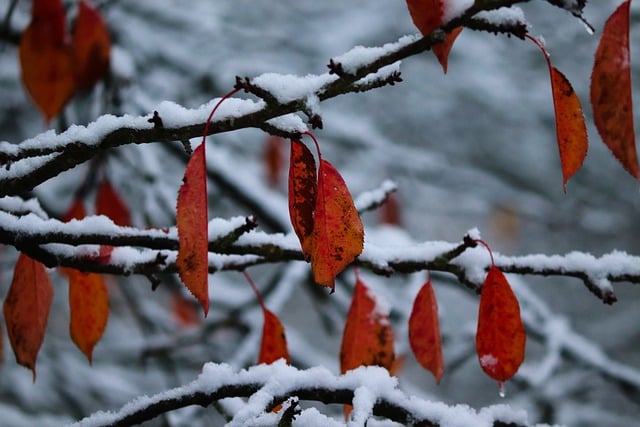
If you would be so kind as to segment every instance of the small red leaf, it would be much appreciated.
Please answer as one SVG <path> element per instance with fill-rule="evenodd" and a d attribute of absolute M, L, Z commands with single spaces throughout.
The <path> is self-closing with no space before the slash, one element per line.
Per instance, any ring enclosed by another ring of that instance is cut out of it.
<path fill-rule="evenodd" d="M 58 114 L 71 97 L 75 89 L 73 56 L 66 38 L 66 24 L 64 11 L 61 0 L 34 0 L 32 10 L 32 20 L 23 33 L 20 41 L 19 52 L 22 80 L 33 101 L 48 121 Z"/>
<path fill-rule="evenodd" d="M 177 324 L 182 327 L 187 327 L 199 325 L 202 323 L 201 318 L 198 314 L 198 306 L 191 298 L 187 298 L 177 294 L 172 297 L 172 311 Z"/>
<path fill-rule="evenodd" d="M 62 216 L 61 221 L 63 222 L 67 222 L 73 219 L 84 219 L 87 215 L 86 209 L 83 201 L 79 199 L 75 199 L 72 204 L 64 215 Z"/>
<path fill-rule="evenodd" d="M 354 293 L 345 324 L 340 354 L 341 372 L 343 373 L 361 366 L 380 366 L 390 370 L 394 360 L 394 340 L 387 313 L 379 304 L 376 298 L 361 280 L 357 277 Z"/>
<path fill-rule="evenodd" d="M 21 253 L 15 267 L 13 279 L 3 305 L 3 310 L 8 334 L 17 362 L 31 370 L 35 382 L 36 375 L 35 366 L 37 356 L 45 335 L 49 312 L 53 297 L 53 288 L 49 277 L 43 265 Z"/>
<path fill-rule="evenodd" d="M 591 77 L 591 88 L 590 95 L 595 124 L 603 141 L 626 170 L 634 177 L 640 178 L 640 172 L 635 144 L 631 75 L 631 66 L 629 44 L 629 12 L 631 0 L 627 0 L 622 3 L 606 22 L 595 56 L 595 61 Z"/>
<path fill-rule="evenodd" d="M 516 373 L 524 358 L 525 352 L 526 336 L 524 326 L 520 316 L 520 309 L 519 304 L 505 276 L 496 266 L 492 266 L 490 269 L 483 285 L 480 301 L 476 339 L 476 349 L 481 367 L 489 376 L 501 383 L 509 379 Z"/>
<path fill-rule="evenodd" d="M 314 225 L 313 212 L 315 208 L 317 193 L 317 183 L 316 166 L 314 158 L 310 150 L 301 141 L 291 141 L 288 193 L 289 211 L 292 225 L 294 230 L 300 241 L 301 247 L 306 260 L 311 260 L 313 226 Z"/>
<path fill-rule="evenodd" d="M 362 223 L 349 191 L 343 179 L 337 170 L 327 161 L 321 159 L 318 176 L 318 190 L 314 215 L 313 240 L 311 260 L 315 283 L 334 288 L 335 277 L 363 251 L 364 231 Z"/>
<path fill-rule="evenodd" d="M 263 155 L 263 163 L 265 168 L 267 183 L 274 188 L 279 186 L 284 165 L 284 156 L 283 152 L 285 140 L 281 137 L 271 135 L 267 139 Z"/>
<path fill-rule="evenodd" d="M 129 210 L 124 201 L 110 183 L 108 179 L 105 178 L 98 189 L 95 202 L 96 214 L 100 215 L 104 215 L 110 218 L 116 225 L 123 226 L 130 226 L 131 222 Z"/>
<path fill-rule="evenodd" d="M 70 332 L 72 340 L 85 355 L 91 364 L 93 348 L 100 340 L 106 327 L 109 314 L 109 296 L 101 275 L 93 273 L 84 273 L 74 269 L 66 269 L 69 279 Z"/>
<path fill-rule="evenodd" d="M 414 301 L 413 308 L 409 320 L 409 340 L 411 348 L 419 363 L 433 374 L 438 384 L 444 372 L 444 365 L 438 315 L 438 309 L 436 297 L 429 279 L 420 290 Z"/>
<path fill-rule="evenodd" d="M 83 90 L 90 88 L 105 75 L 109 68 L 111 43 L 107 27 L 100 13 L 84 0 L 80 0 L 78 14 L 72 42 L 75 64 L 75 75 L 77 88 Z"/>
<path fill-rule="evenodd" d="M 177 266 L 180 278 L 189 290 L 193 294 L 203 307 L 206 317 L 209 307 L 208 278 L 208 216 L 205 153 L 205 143 L 196 148 L 187 165 L 184 176 L 182 185 L 179 191 L 177 205 L 177 225 L 179 240 L 179 246 L 177 260 Z"/>
<path fill-rule="evenodd" d="M 279 359 L 284 358 L 287 364 L 291 364 L 287 346 L 285 331 L 278 317 L 272 312 L 263 306 L 264 322 L 260 353 L 258 363 L 270 364 Z"/>
<path fill-rule="evenodd" d="M 434 45 L 432 49 L 442 67 L 445 74 L 447 73 L 448 65 L 448 58 L 451 50 L 456 39 L 462 31 L 462 27 L 458 27 L 446 34 L 445 39 L 442 43 Z"/>
<path fill-rule="evenodd" d="M 380 211 L 379 221 L 382 223 L 391 225 L 400 226 L 402 222 L 401 215 L 401 207 L 399 199 L 396 192 L 389 194 L 383 205 L 381 206 Z"/>

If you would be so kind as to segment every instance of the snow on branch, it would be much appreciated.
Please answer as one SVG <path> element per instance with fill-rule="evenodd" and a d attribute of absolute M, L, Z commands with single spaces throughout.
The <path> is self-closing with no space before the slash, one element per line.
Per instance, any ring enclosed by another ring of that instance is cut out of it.
<path fill-rule="evenodd" d="M 171 411 L 193 405 L 208 406 L 222 399 L 233 397 L 249 398 L 247 403 L 232 416 L 227 426 L 276 425 L 287 412 L 287 401 L 291 396 L 301 400 L 319 402 L 327 404 L 353 404 L 354 408 L 351 415 L 354 425 L 366 425 L 366 421 L 373 416 L 383 417 L 403 424 L 424 426 L 469 425 L 484 427 L 509 425 L 515 427 L 528 425 L 526 412 L 512 409 L 505 405 L 490 406 L 477 411 L 466 405 L 449 406 L 442 403 L 428 401 L 408 395 L 399 389 L 397 378 L 390 376 L 386 369 L 378 367 L 361 367 L 338 377 L 322 366 L 300 371 L 280 360 L 270 365 L 261 364 L 235 373 L 230 365 L 207 363 L 198 378 L 189 384 L 150 396 L 139 397 L 114 412 L 98 412 L 74 424 L 73 427 L 127 426 L 144 422 Z M 328 418 L 313 408 L 305 409 L 297 407 L 294 413 L 292 426 L 302 426 L 311 422 L 316 425 L 328 422 Z M 282 402 L 286 404 L 278 413 L 269 412 Z M 294 400 L 290 405 L 296 405 L 298 400 Z"/>

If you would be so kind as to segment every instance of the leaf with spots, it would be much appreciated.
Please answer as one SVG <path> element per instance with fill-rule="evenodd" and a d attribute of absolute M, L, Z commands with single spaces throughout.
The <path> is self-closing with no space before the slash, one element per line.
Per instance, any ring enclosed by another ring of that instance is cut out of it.
<path fill-rule="evenodd" d="M 75 71 L 76 87 L 81 90 L 89 89 L 107 73 L 109 67 L 111 43 L 108 29 L 100 13 L 87 2 L 84 0 L 80 0 L 78 7 L 78 14 L 73 36 L 72 45 L 75 63 Z"/>
<path fill-rule="evenodd" d="M 109 298 L 106 286 L 101 275 L 93 273 L 84 273 L 75 269 L 66 269 L 66 273 L 69 277 L 70 334 L 73 341 L 86 356 L 91 364 L 94 346 L 99 342 L 105 329 L 109 315 Z"/>
<path fill-rule="evenodd" d="M 438 384 L 444 372 L 444 366 L 438 314 L 438 309 L 436 297 L 430 279 L 422 286 L 414 301 L 412 311 L 409 320 L 409 340 L 411 348 L 418 362 L 422 366 L 433 374 Z"/>
<path fill-rule="evenodd" d="M 301 247 L 306 260 L 310 260 L 312 251 L 312 240 L 314 224 L 314 217 L 313 213 L 315 208 L 317 192 L 317 185 L 316 166 L 314 158 L 310 150 L 301 141 L 291 140 L 290 165 L 288 181 L 288 198 L 290 218 L 294 230 L 300 241 Z"/>
<path fill-rule="evenodd" d="M 24 254 L 20 254 L 15 266 L 13 279 L 3 305 L 3 312 L 11 345 L 18 363 L 33 371 L 33 379 L 35 382 L 36 374 L 35 365 L 38 352 L 44 339 L 50 309 L 53 297 L 53 287 L 50 279 L 43 265 Z"/>
<path fill-rule="evenodd" d="M 595 56 L 595 61 L 591 76 L 590 98 L 593 110 L 595 125 L 603 141 L 622 165 L 626 171 L 636 178 L 640 178 L 640 172 L 635 143 L 629 39 L 630 0 L 621 4 L 606 22 Z"/>
<path fill-rule="evenodd" d="M 177 206 L 177 225 L 179 240 L 178 256 L 176 262 L 180 278 L 189 290 L 193 294 L 203 307 L 206 317 L 209 307 L 208 280 L 208 217 L 205 156 L 205 144 L 203 143 L 196 148 L 191 157 L 186 168 L 182 185 L 179 191 Z"/>
<path fill-rule="evenodd" d="M 58 115 L 64 106 L 72 96 L 75 89 L 74 64 L 73 55 L 67 38 L 65 14 L 61 0 L 34 0 L 32 7 L 31 21 L 23 33 L 19 44 L 19 57 L 21 69 L 21 74 L 24 85 L 32 99 L 47 121 Z"/>
<path fill-rule="evenodd" d="M 501 383 L 511 378 L 517 371 L 524 359 L 526 339 L 525 329 L 521 319 L 519 303 L 503 273 L 496 266 L 492 264 L 483 285 L 480 300 L 476 339 L 476 349 L 481 367 L 490 377 Z"/>
<path fill-rule="evenodd" d="M 541 42 L 527 34 L 526 37 L 539 47 L 545 57 L 550 75 L 555 114 L 557 141 L 561 161 L 563 180 L 563 185 L 566 192 L 566 183 L 582 166 L 588 150 L 588 136 L 582 108 L 580 101 L 568 79 L 557 69 L 551 65 L 548 53 Z"/>
<path fill-rule="evenodd" d="M 340 355 L 341 372 L 343 373 L 361 366 L 369 366 L 376 365 L 391 370 L 394 360 L 394 339 L 386 308 L 380 305 L 376 297 L 361 280 L 357 275 L 357 278 L 352 301 L 348 313 L 343 334 Z"/>
<path fill-rule="evenodd" d="M 343 179 L 337 170 L 328 162 L 321 158 L 318 174 L 318 187 L 314 214 L 313 241 L 311 255 L 311 262 L 315 283 L 335 289 L 335 277 L 362 252 L 364 240 L 364 229 L 351 195 Z"/>

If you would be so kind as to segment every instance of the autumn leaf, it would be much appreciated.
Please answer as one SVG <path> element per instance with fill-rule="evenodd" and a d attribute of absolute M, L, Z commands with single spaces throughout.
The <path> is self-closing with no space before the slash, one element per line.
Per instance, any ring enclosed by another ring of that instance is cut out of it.
<path fill-rule="evenodd" d="M 443 0 L 407 0 L 407 5 L 411 16 L 415 26 L 419 29 L 423 36 L 429 36 L 432 32 L 443 24 L 444 7 Z M 454 42 L 462 30 L 459 26 L 445 36 L 444 42 L 432 46 L 432 49 L 443 69 L 444 73 L 447 73 L 448 63 L 448 57 Z"/>
<path fill-rule="evenodd" d="M 96 214 L 100 215 L 104 215 L 110 218 L 116 225 L 123 226 L 130 226 L 131 222 L 129 210 L 121 196 L 116 191 L 109 181 L 109 180 L 105 178 L 98 189 L 96 196 L 95 204 Z"/>
<path fill-rule="evenodd" d="M 421 366 L 430 371 L 434 376 L 438 385 L 444 371 L 444 365 L 438 315 L 438 307 L 434 291 L 430 279 L 422 287 L 415 298 L 412 311 L 409 320 L 409 340 L 411 348 Z"/>
<path fill-rule="evenodd" d="M 588 136 L 582 108 L 580 101 L 569 81 L 559 70 L 552 66 L 548 53 L 542 43 L 533 37 L 526 35 L 526 37 L 539 47 L 545 57 L 550 74 L 555 116 L 557 140 L 562 167 L 563 185 L 566 192 L 566 183 L 582 166 L 588 150 Z"/>
<path fill-rule="evenodd" d="M 172 311 L 177 324 L 184 328 L 201 324 L 201 318 L 197 313 L 198 306 L 194 303 L 193 299 L 189 299 L 179 294 L 175 294 L 172 298 Z"/>
<path fill-rule="evenodd" d="M 315 208 L 317 193 L 317 185 L 316 166 L 314 158 L 310 150 L 302 142 L 291 140 L 290 165 L 288 181 L 288 197 L 290 218 L 294 230 L 300 241 L 301 247 L 306 260 L 311 260 L 312 242 L 314 224 L 313 213 Z"/>
<path fill-rule="evenodd" d="M 106 326 L 109 314 L 109 296 L 101 275 L 93 273 L 86 273 L 73 269 L 66 269 L 69 279 L 70 332 L 72 340 L 85 355 L 91 364 L 93 348 L 101 338 Z"/>
<path fill-rule="evenodd" d="M 80 0 L 78 7 L 78 14 L 73 36 L 72 45 L 75 63 L 75 73 L 76 85 L 78 89 L 85 90 L 90 88 L 107 73 L 109 67 L 111 43 L 107 27 L 100 13 L 87 2 L 84 0 Z"/>
<path fill-rule="evenodd" d="M 177 205 L 177 225 L 179 240 L 178 256 L 176 262 L 180 278 L 189 290 L 193 294 L 203 307 L 206 317 L 209 307 L 208 280 L 208 217 L 205 154 L 205 144 L 203 143 L 196 148 L 187 165 L 184 176 L 182 185 L 179 191 Z"/>
<path fill-rule="evenodd" d="M 83 200 L 79 199 L 75 199 L 65 214 L 62 216 L 61 221 L 63 222 L 67 222 L 73 219 L 81 219 L 87 217 L 87 212 Z"/>
<path fill-rule="evenodd" d="M 64 11 L 61 0 L 34 0 L 32 8 L 32 19 L 22 35 L 19 47 L 19 55 L 22 80 L 33 101 L 48 121 L 58 114 L 72 96 L 75 88 L 73 56 L 66 35 L 66 23 Z"/>
<path fill-rule="evenodd" d="M 501 383 L 511 378 L 516 372 L 524 359 L 526 338 L 524 326 L 520 316 L 520 309 L 519 304 L 505 276 L 496 266 L 492 265 L 484 282 L 480 299 L 478 321 L 476 336 L 476 349 L 481 367 L 492 378 Z"/>
<path fill-rule="evenodd" d="M 313 241 L 311 257 L 312 268 L 315 282 L 333 289 L 335 285 L 335 277 L 363 251 L 364 231 L 362 223 L 349 191 L 339 172 L 328 162 L 321 158 L 318 176 L 318 185 L 316 203 L 314 213 Z"/>
<path fill-rule="evenodd" d="M 288 352 L 285 331 L 278 317 L 263 305 L 264 322 L 261 345 L 258 363 L 262 363 L 269 364 L 282 358 L 285 359 L 286 363 L 290 365 L 290 358 Z"/>
<path fill-rule="evenodd" d="M 595 56 L 595 61 L 591 76 L 591 84 L 590 95 L 596 127 L 603 141 L 622 165 L 626 171 L 636 178 L 640 178 L 640 172 L 635 144 L 635 140 L 631 75 L 631 67 L 629 43 L 629 12 L 631 0 L 627 0 L 622 3 L 606 22 Z"/>
<path fill-rule="evenodd" d="M 391 370 L 394 359 L 394 339 L 386 310 L 379 304 L 375 296 L 357 276 L 353 298 L 348 313 L 343 334 L 340 355 L 341 372 L 343 373 L 361 366 L 370 366 L 377 365 Z"/>
<path fill-rule="evenodd" d="M 400 201 L 396 192 L 395 192 L 388 195 L 383 205 L 381 206 L 380 211 L 379 219 L 380 223 L 392 225 L 396 226 L 400 226 L 402 222 L 401 208 Z"/>
<path fill-rule="evenodd" d="M 267 139 L 263 155 L 263 162 L 265 169 L 267 182 L 271 188 L 275 188 L 279 186 L 284 164 L 284 156 L 283 152 L 285 141 L 282 137 L 271 135 Z"/>
<path fill-rule="evenodd" d="M 36 374 L 35 366 L 37 355 L 43 341 L 53 296 L 53 288 L 49 277 L 43 265 L 24 254 L 20 254 L 15 266 L 13 279 L 3 305 L 3 311 L 9 338 L 17 362 L 31 370 L 35 382 Z"/>

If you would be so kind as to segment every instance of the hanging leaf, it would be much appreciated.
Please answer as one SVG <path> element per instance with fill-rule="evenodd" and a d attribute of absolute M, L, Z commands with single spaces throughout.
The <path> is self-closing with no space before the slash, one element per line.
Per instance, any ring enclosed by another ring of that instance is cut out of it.
<path fill-rule="evenodd" d="M 49 312 L 53 297 L 53 288 L 49 277 L 43 265 L 24 254 L 20 254 L 15 266 L 13 279 L 3 305 L 3 311 L 9 338 L 17 362 L 31 370 L 35 382 L 36 374 L 35 366 L 37 355 L 43 341 L 46 329 Z"/>
<path fill-rule="evenodd" d="M 176 293 L 172 297 L 172 311 L 177 324 L 183 328 L 200 325 L 202 322 L 201 317 L 197 314 L 198 306 L 193 300 Z"/>
<path fill-rule="evenodd" d="M 66 35 L 66 23 L 64 11 L 61 0 L 34 0 L 32 8 L 32 19 L 22 35 L 19 47 L 19 55 L 22 79 L 25 87 L 36 105 L 48 121 L 58 114 L 72 96 L 75 88 L 74 75 L 73 56 Z"/>
<path fill-rule="evenodd" d="M 263 153 L 263 162 L 266 173 L 267 182 L 271 188 L 275 188 L 279 186 L 284 165 L 284 156 L 283 151 L 285 142 L 284 138 L 272 135 L 271 135 L 266 139 L 265 149 Z"/>
<path fill-rule="evenodd" d="M 341 372 L 343 373 L 361 366 L 370 366 L 377 365 L 391 370 L 394 359 L 394 339 L 386 310 L 380 306 L 375 296 L 357 276 L 353 298 L 348 313 L 343 335 L 340 356 Z"/>
<path fill-rule="evenodd" d="M 442 43 L 434 45 L 432 49 L 442 67 L 445 74 L 447 73 L 448 65 L 448 58 L 451 50 L 455 41 L 461 32 L 463 27 L 458 27 L 446 34 L 445 39 Z"/>
<path fill-rule="evenodd" d="M 107 178 L 105 178 L 98 189 L 96 196 L 95 205 L 96 214 L 100 215 L 104 215 L 110 218 L 116 225 L 123 226 L 130 226 L 131 222 L 129 210 L 124 201 L 111 184 Z"/>
<path fill-rule="evenodd" d="M 89 89 L 107 73 L 109 67 L 111 43 L 107 27 L 100 13 L 87 2 L 84 0 L 80 0 L 78 8 L 78 14 L 72 42 L 75 64 L 75 76 L 77 88 L 81 90 Z"/>
<path fill-rule="evenodd" d="M 400 202 L 398 196 L 396 192 L 389 194 L 382 206 L 380 208 L 380 212 L 379 219 L 380 223 L 398 226 L 402 225 L 401 212 L 401 207 Z"/>
<path fill-rule="evenodd" d="M 364 240 L 364 229 L 353 200 L 345 183 L 338 171 L 327 161 L 321 159 L 318 176 L 318 189 L 314 214 L 313 241 L 311 259 L 312 268 L 315 282 L 333 289 L 335 285 L 335 277 L 362 252 Z"/>
<path fill-rule="evenodd" d="M 412 311 L 409 320 L 409 341 L 413 352 L 417 360 L 422 366 L 433 374 L 438 385 L 444 371 L 444 365 L 438 315 L 438 307 L 434 291 L 430 280 L 428 280 L 419 291 L 414 301 Z"/>
<path fill-rule="evenodd" d="M 480 299 L 478 321 L 476 337 L 476 349 L 481 367 L 492 378 L 501 383 L 511 378 L 516 372 L 524 359 L 526 336 L 524 326 L 520 316 L 520 309 L 519 304 L 505 276 L 496 266 L 492 265 L 484 282 Z"/>
<path fill-rule="evenodd" d="M 258 363 L 270 364 L 279 359 L 284 358 L 287 364 L 290 364 L 290 360 L 284 328 L 277 316 L 263 305 L 264 322 L 262 338 Z"/>
<path fill-rule="evenodd" d="M 444 7 L 443 0 L 407 0 L 407 5 L 414 24 L 420 31 L 423 36 L 429 36 L 432 32 L 443 24 Z M 447 73 L 448 61 L 448 57 L 454 42 L 462 30 L 459 26 L 445 36 L 444 42 L 434 45 L 432 49 L 443 69 L 444 73 Z"/>
<path fill-rule="evenodd" d="M 588 150 L 588 136 L 582 108 L 580 101 L 569 81 L 559 70 L 552 66 L 547 50 L 539 40 L 528 35 L 524 36 L 530 40 L 541 50 L 547 63 L 550 75 L 555 115 L 557 139 L 562 168 L 564 191 L 568 181 L 582 166 Z"/>
<path fill-rule="evenodd" d="M 300 241 L 301 247 L 306 260 L 309 261 L 311 258 L 314 221 L 313 212 L 315 207 L 317 194 L 317 185 L 316 166 L 314 158 L 310 150 L 302 142 L 292 140 L 291 142 L 288 192 L 289 210 L 292 226 Z"/>
<path fill-rule="evenodd" d="M 61 221 L 63 222 L 67 222 L 73 219 L 81 219 L 86 217 L 87 215 L 86 209 L 83 200 L 79 199 L 75 199 L 65 214 L 62 216 Z"/>
<path fill-rule="evenodd" d="M 75 269 L 66 269 L 69 279 L 70 332 L 72 340 L 86 356 L 91 364 L 92 360 L 93 347 L 99 342 L 106 327 L 109 314 L 109 296 L 101 275 L 93 273 L 84 273 Z"/>
<path fill-rule="evenodd" d="M 179 240 L 179 246 L 177 260 L 177 266 L 180 278 L 189 290 L 193 294 L 203 307 L 206 317 L 209 307 L 208 280 L 208 214 L 206 180 L 205 144 L 203 143 L 196 148 L 187 165 L 182 184 L 179 191 L 177 205 L 177 225 Z"/>
<path fill-rule="evenodd" d="M 622 165 L 626 171 L 636 178 L 640 178 L 640 172 L 635 144 L 635 140 L 631 76 L 631 67 L 629 43 L 629 12 L 631 0 L 627 0 L 622 3 L 606 22 L 595 56 L 594 66 L 592 71 L 590 97 L 593 110 L 595 124 L 603 141 Z"/>

